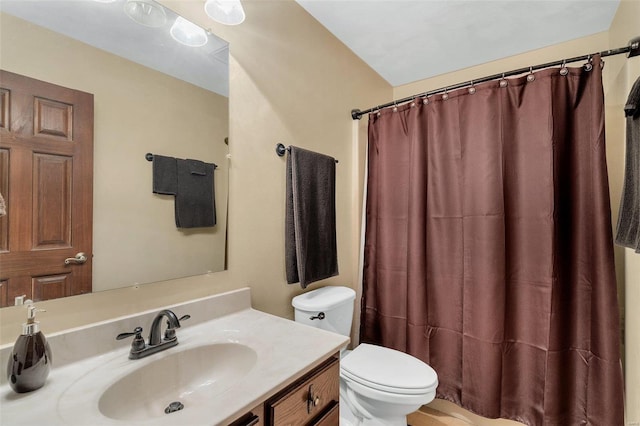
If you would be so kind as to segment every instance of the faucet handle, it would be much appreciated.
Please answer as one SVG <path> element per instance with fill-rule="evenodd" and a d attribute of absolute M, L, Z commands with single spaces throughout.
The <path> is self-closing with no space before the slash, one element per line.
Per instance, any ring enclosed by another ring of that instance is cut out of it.
<path fill-rule="evenodd" d="M 143 331 L 142 327 L 136 327 L 133 332 L 121 333 L 116 336 L 116 340 L 121 340 L 131 336 L 135 336 L 131 346 L 131 351 L 137 351 L 141 350 L 145 348 L 145 344 L 144 339 L 141 334 Z"/>
<path fill-rule="evenodd" d="M 167 329 L 165 330 L 164 339 L 166 340 L 170 340 L 175 338 L 175 329 L 181 327 L 180 322 L 181 321 L 186 320 L 190 318 L 190 315 L 186 314 L 187 315 L 184 315 L 178 319 L 178 326 L 174 328 L 173 326 L 172 328 L 169 321 L 167 321 Z"/>

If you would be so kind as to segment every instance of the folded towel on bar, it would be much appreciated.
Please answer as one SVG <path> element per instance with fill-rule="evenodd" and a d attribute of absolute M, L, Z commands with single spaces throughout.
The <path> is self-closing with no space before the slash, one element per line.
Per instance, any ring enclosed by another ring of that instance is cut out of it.
<path fill-rule="evenodd" d="M 626 123 L 626 147 L 624 184 L 619 212 L 615 240 L 616 244 L 634 249 L 636 253 L 640 253 L 640 78 L 638 78 L 632 88 L 625 106 Z"/>
<path fill-rule="evenodd" d="M 302 288 L 313 282 L 338 275 L 335 200 L 335 158 L 292 146 L 287 159 L 285 237 L 285 258 L 287 282 L 291 284 L 299 282 Z"/>
<path fill-rule="evenodd" d="M 175 220 L 177 228 L 213 227 L 216 223 L 215 199 L 214 184 L 214 170 L 216 166 L 211 163 L 206 163 L 198 160 L 186 159 L 188 160 L 177 159 L 177 190 L 175 200 Z"/>
<path fill-rule="evenodd" d="M 153 155 L 152 187 L 153 193 L 162 194 L 175 195 L 177 191 L 177 163 L 176 158 L 157 155 Z"/>

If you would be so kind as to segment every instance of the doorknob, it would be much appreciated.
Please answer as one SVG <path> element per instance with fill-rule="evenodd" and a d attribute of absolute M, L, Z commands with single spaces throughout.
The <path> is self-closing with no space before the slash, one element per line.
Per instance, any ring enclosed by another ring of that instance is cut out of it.
<path fill-rule="evenodd" d="M 85 253 L 80 252 L 79 254 L 78 252 L 74 258 L 69 258 L 65 259 L 64 263 L 65 265 L 76 264 L 84 264 L 87 260 Z"/>

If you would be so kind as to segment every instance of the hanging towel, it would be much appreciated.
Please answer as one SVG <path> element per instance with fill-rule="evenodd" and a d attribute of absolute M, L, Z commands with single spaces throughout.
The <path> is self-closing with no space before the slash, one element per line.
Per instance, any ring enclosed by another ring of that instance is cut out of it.
<path fill-rule="evenodd" d="M 287 281 L 290 285 L 299 282 L 302 288 L 313 282 L 338 275 L 336 234 L 335 195 L 335 158 L 292 146 L 291 146 L 287 162 L 286 194 L 285 243 L 285 258 Z"/>
<path fill-rule="evenodd" d="M 158 155 L 153 155 L 152 187 L 153 193 L 162 194 L 175 195 L 177 191 L 177 158 Z"/>
<path fill-rule="evenodd" d="M 216 218 L 214 188 L 214 174 L 215 164 L 189 159 L 185 160 L 181 159 L 177 159 L 177 190 L 175 200 L 175 220 L 177 228 L 213 227 L 216 223 Z"/>
<path fill-rule="evenodd" d="M 640 78 L 638 78 L 632 88 L 625 106 L 626 124 L 626 148 L 625 175 L 617 226 L 615 242 L 619 245 L 634 249 L 636 253 L 640 253 Z"/>

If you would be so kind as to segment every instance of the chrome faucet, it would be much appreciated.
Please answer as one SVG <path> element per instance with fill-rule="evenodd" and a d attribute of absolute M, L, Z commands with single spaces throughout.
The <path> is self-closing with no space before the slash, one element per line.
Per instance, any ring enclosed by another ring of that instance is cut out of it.
<path fill-rule="evenodd" d="M 138 359 L 165 350 L 178 344 L 178 340 L 174 331 L 181 326 L 179 322 L 190 318 L 190 315 L 185 315 L 179 318 L 170 310 L 162 310 L 157 314 L 152 323 L 148 344 L 145 343 L 141 334 L 143 330 L 141 327 L 137 327 L 133 332 L 127 333 L 122 333 L 117 336 L 115 340 L 120 340 L 131 336 L 135 336 L 131 346 L 129 357 L 131 359 Z M 165 329 L 164 338 L 161 338 L 162 319 L 167 317 L 167 328 Z"/>

